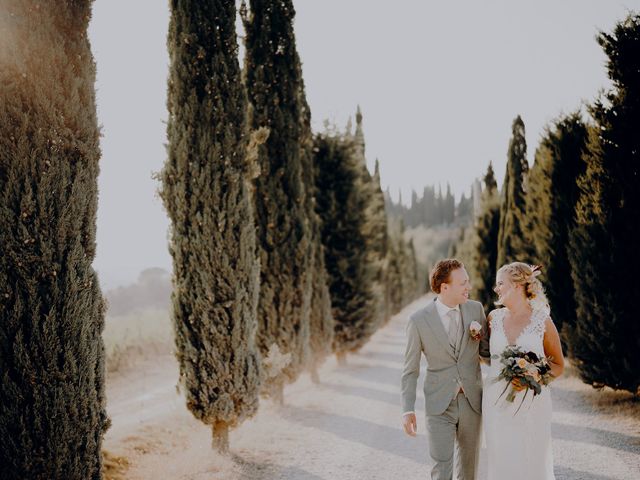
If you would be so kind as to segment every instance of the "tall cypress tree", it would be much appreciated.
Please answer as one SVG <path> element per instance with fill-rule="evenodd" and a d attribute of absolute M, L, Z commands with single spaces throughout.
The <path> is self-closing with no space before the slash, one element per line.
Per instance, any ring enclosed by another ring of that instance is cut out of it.
<path fill-rule="evenodd" d="M 389 237 L 388 258 L 388 270 L 387 275 L 389 292 L 388 293 L 390 309 L 391 315 L 399 312 L 406 304 L 410 302 L 421 292 L 422 288 L 420 284 L 420 275 L 418 271 L 418 264 L 413 243 L 414 242 L 405 240 L 405 230 L 403 218 L 390 218 L 388 222 Z"/>
<path fill-rule="evenodd" d="M 335 327 L 333 349 L 340 361 L 347 352 L 356 351 L 365 344 L 376 328 L 377 305 L 374 287 L 375 271 L 369 260 L 367 249 L 362 247 L 367 243 L 364 233 L 366 198 L 361 189 L 361 172 L 352 139 L 334 134 L 325 133 L 314 136 L 314 158 L 316 181 L 318 194 L 316 208 L 322 222 L 322 235 L 327 270 L 330 278 L 329 283 Z"/>
<path fill-rule="evenodd" d="M 168 157 L 161 175 L 162 185 L 161 195 L 172 224 L 170 248 L 174 268 L 173 315 L 176 337 L 176 354 L 189 409 L 195 417 L 212 427 L 214 447 L 223 451 L 228 448 L 228 431 L 257 411 L 260 381 L 259 356 L 255 346 L 259 267 L 255 253 L 255 236 L 250 179 L 254 167 L 248 154 L 248 138 L 246 124 L 246 95 L 241 82 L 235 25 L 236 11 L 234 0 L 200 2 L 196 0 L 172 0 L 168 42 L 170 61 L 168 93 Z"/>
<path fill-rule="evenodd" d="M 498 238 L 500 219 L 500 201 L 493 169 L 490 162 L 483 181 L 485 186 L 481 199 L 480 211 L 477 217 L 475 248 L 473 259 L 475 278 L 473 277 L 474 297 L 483 304 L 487 311 L 492 309 L 495 298 L 493 287 L 495 281 L 497 260 Z"/>
<path fill-rule="evenodd" d="M 585 172 L 585 164 L 580 157 L 586 141 L 587 129 L 578 112 L 557 120 L 545 133 L 536 151 L 535 162 L 530 172 L 526 205 L 528 224 L 527 232 L 530 243 L 534 248 L 533 261 L 544 266 L 546 294 L 549 300 L 556 326 L 561 331 L 563 324 L 573 325 L 575 321 L 575 309 L 574 292 L 568 255 L 569 233 L 574 225 L 574 213 L 579 193 L 576 179 Z"/>
<path fill-rule="evenodd" d="M 5 0 L 2 7 L 2 47 L 0 51 L 0 332 L 0 475 L 3 480 L 44 479 L 95 480 L 102 479 L 101 444 L 108 422 L 105 410 L 104 379 L 104 350 L 101 334 L 104 323 L 104 306 L 96 272 L 91 268 L 96 250 L 97 177 L 100 152 L 95 100 L 95 67 L 87 35 L 92 2 L 88 0 L 49 2 Z"/>
<path fill-rule="evenodd" d="M 413 240 L 405 241 L 404 231 L 403 227 L 402 234 L 402 240 L 403 251 L 402 260 L 403 306 L 407 305 L 416 298 L 419 292 L 418 279 L 418 269 L 417 262 Z"/>
<path fill-rule="evenodd" d="M 281 401 L 284 382 L 295 380 L 310 359 L 309 342 L 313 271 L 313 248 L 309 220 L 305 207 L 307 203 L 303 174 L 303 143 L 307 134 L 306 127 L 301 120 L 307 107 L 301 99 L 303 88 L 300 62 L 296 49 L 293 25 L 295 13 L 291 0 L 250 0 L 250 13 L 244 15 L 246 34 L 245 76 L 251 107 L 250 121 L 253 128 L 268 128 L 270 133 L 266 143 L 259 150 L 260 175 L 257 179 L 255 201 L 259 252 L 261 264 L 261 287 L 258 314 L 258 344 L 261 352 L 270 359 L 275 348 L 279 354 L 289 357 L 288 364 L 282 369 L 271 367 L 264 385 L 264 393 L 274 396 Z"/>
<path fill-rule="evenodd" d="M 525 194 L 524 187 L 528 170 L 528 163 L 526 158 L 527 148 L 525 136 L 525 126 L 520 116 L 517 116 L 512 125 L 512 137 L 509 144 L 507 166 L 504 183 L 502 187 L 498 241 L 497 268 L 509 262 L 516 261 L 529 261 L 527 243 L 524 237 Z"/>
<path fill-rule="evenodd" d="M 596 125 L 590 132 L 587 149 L 583 157 L 586 163 L 586 173 L 578 180 L 581 193 L 576 210 L 576 225 L 570 234 L 570 255 L 577 307 L 576 324 L 568 334 L 569 348 L 581 377 L 593 385 L 607 385 L 616 389 L 624 389 L 639 394 L 640 374 L 637 357 L 640 350 L 640 324 L 637 320 L 637 300 L 640 296 L 640 284 L 637 280 L 640 263 L 637 246 L 640 235 L 640 223 L 637 219 L 640 211 L 640 136 L 637 129 L 640 124 L 640 14 L 631 14 L 627 19 L 619 23 L 611 34 L 601 33 L 597 39 L 608 57 L 607 69 L 614 88 L 590 110 Z"/>
<path fill-rule="evenodd" d="M 321 220 L 315 209 L 317 193 L 315 182 L 313 158 L 313 139 L 311 125 L 311 113 L 306 97 L 301 69 L 301 62 L 297 61 L 300 79 L 300 97 L 302 130 L 301 145 L 302 177 L 306 193 L 305 198 L 305 214 L 309 221 L 312 267 L 312 275 L 311 286 L 312 290 L 309 333 L 310 363 L 311 377 L 314 382 L 319 382 L 318 367 L 332 351 L 334 332 L 334 321 L 331 309 L 331 300 L 329 290 L 329 278 L 325 265 L 324 251 L 321 234 Z"/>
<path fill-rule="evenodd" d="M 445 223 L 445 217 L 446 219 L 445 210 L 445 200 L 442 191 L 441 184 L 438 187 L 438 192 L 435 201 L 436 212 L 435 217 L 435 225 L 441 225 Z"/>
<path fill-rule="evenodd" d="M 424 224 L 427 226 L 433 226 L 437 224 L 437 205 L 435 193 L 435 187 L 425 187 L 423 195 L 424 215 Z"/>
<path fill-rule="evenodd" d="M 455 216 L 455 199 L 451 191 L 450 183 L 447 183 L 446 195 L 444 199 L 444 222 L 447 224 L 452 224 L 454 220 Z"/>
<path fill-rule="evenodd" d="M 385 200 L 381 185 L 380 171 L 378 159 L 376 159 L 374 173 L 372 180 L 373 193 L 371 201 L 368 208 L 369 212 L 368 217 L 370 219 L 367 231 L 367 235 L 370 239 L 372 260 L 374 264 L 375 274 L 375 283 L 376 295 L 379 300 L 379 309 L 381 316 L 382 323 L 388 321 L 391 315 L 388 281 L 389 245 L 389 238 L 387 216 L 385 208 Z"/>
<path fill-rule="evenodd" d="M 402 241 L 399 234 L 400 228 L 400 220 L 392 217 L 389 221 L 389 242 L 387 283 L 388 287 L 388 291 L 387 295 L 389 299 L 390 311 L 392 315 L 397 313 L 402 309 L 404 297 L 402 276 L 406 273 L 402 271 Z"/>
<path fill-rule="evenodd" d="M 373 177 L 367 167 L 365 153 L 365 140 L 363 126 L 363 116 L 359 105 L 356 114 L 356 130 L 353 138 L 356 164 L 359 172 L 358 189 L 363 196 L 364 210 L 363 235 L 366 242 L 363 246 L 367 254 L 367 260 L 374 272 L 374 282 L 373 286 L 375 298 L 377 303 L 376 312 L 375 328 L 384 323 L 387 317 L 385 304 L 387 247 L 387 221 L 384 209 L 384 199 L 380 185 L 380 179 L 379 164 L 377 160 Z"/>
<path fill-rule="evenodd" d="M 458 222 L 465 223 L 470 223 L 473 216 L 473 199 L 472 194 L 467 198 L 463 192 L 459 203 L 456 208 L 454 217 Z"/>

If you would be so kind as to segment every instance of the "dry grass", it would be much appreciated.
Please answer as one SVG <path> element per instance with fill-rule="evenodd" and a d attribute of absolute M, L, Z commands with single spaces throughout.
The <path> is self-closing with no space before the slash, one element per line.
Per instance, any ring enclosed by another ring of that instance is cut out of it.
<path fill-rule="evenodd" d="M 568 359 L 565 363 L 565 369 L 563 376 L 570 379 L 580 390 L 582 395 L 592 406 L 594 411 L 608 415 L 614 416 L 634 418 L 640 420 L 640 396 L 637 396 L 627 391 L 615 390 L 608 387 L 600 388 L 594 388 L 589 385 L 582 382 L 576 369 Z"/>
<path fill-rule="evenodd" d="M 107 451 L 103 451 L 103 480 L 127 480 L 125 475 L 129 467 L 129 461 L 124 457 L 114 455 Z"/>
<path fill-rule="evenodd" d="M 591 401 L 595 409 L 605 412 L 612 415 L 630 417 L 640 420 L 640 397 L 636 396 L 629 392 L 625 391 L 617 391 L 606 387 L 599 390 L 591 390 L 584 395 Z"/>
<path fill-rule="evenodd" d="M 107 372 L 111 374 L 121 371 L 132 366 L 137 361 L 159 353 L 170 351 L 173 347 L 173 331 L 168 311 L 154 309 L 152 310 L 145 310 L 120 316 L 107 316 L 103 336 L 105 347 Z"/>

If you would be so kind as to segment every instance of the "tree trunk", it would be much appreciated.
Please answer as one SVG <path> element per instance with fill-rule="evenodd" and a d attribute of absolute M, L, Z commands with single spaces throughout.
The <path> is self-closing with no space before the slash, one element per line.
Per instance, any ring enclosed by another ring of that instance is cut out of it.
<path fill-rule="evenodd" d="M 212 439 L 212 447 L 217 451 L 222 454 L 228 453 L 229 449 L 229 428 L 227 423 L 223 422 L 217 422 L 213 424 L 212 429 L 213 436 Z"/>
<path fill-rule="evenodd" d="M 342 367 L 346 366 L 347 365 L 346 352 L 337 352 L 336 354 L 337 364 Z"/>
<path fill-rule="evenodd" d="M 313 363 L 310 369 L 310 374 L 311 380 L 314 384 L 318 384 L 320 383 L 320 379 L 318 371 L 317 364 Z"/>
<path fill-rule="evenodd" d="M 272 398 L 274 403 L 279 406 L 284 406 L 284 384 L 283 382 L 279 382 L 273 389 L 273 393 Z"/>

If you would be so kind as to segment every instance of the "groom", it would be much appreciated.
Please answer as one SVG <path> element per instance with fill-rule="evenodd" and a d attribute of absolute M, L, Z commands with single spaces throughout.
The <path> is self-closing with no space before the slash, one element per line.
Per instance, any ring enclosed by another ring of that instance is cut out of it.
<path fill-rule="evenodd" d="M 411 315 L 407 328 L 407 342 L 402 379 L 403 427 L 408 435 L 415 436 L 417 430 L 415 409 L 416 387 L 422 353 L 427 359 L 427 370 L 424 386 L 427 432 L 430 456 L 433 463 L 431 478 L 437 480 L 452 480 L 453 474 L 454 444 L 459 446 L 456 465 L 457 478 L 463 480 L 475 480 L 481 424 L 482 379 L 480 369 L 480 356 L 490 358 L 487 330 L 487 323 L 483 307 L 479 302 L 468 300 L 470 288 L 469 277 L 462 263 L 454 259 L 447 259 L 437 262 L 430 275 L 430 285 L 437 298 L 423 309 Z M 471 322 L 477 322 L 481 328 L 479 335 L 471 335 Z"/>

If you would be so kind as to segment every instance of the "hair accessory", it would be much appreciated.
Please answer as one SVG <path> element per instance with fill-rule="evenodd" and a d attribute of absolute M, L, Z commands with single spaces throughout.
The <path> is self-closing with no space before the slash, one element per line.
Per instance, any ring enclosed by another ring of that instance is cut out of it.
<path fill-rule="evenodd" d="M 530 265 L 530 267 L 532 271 L 531 277 L 535 278 L 536 277 L 542 273 L 542 267 L 538 265 Z"/>

